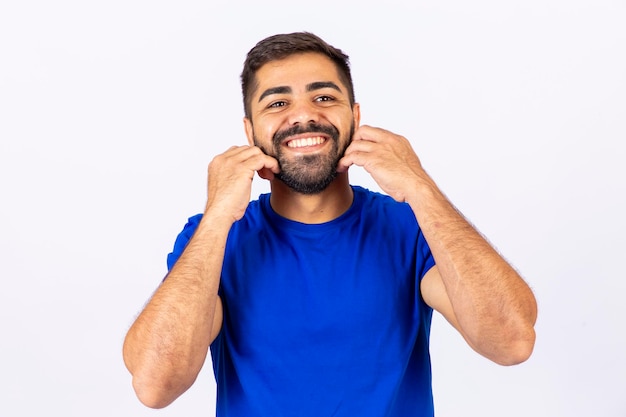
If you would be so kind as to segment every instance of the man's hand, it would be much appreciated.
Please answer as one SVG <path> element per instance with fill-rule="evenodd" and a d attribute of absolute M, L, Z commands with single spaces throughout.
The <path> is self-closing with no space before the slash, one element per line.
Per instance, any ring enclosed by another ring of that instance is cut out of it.
<path fill-rule="evenodd" d="M 418 157 L 407 139 L 383 129 L 366 126 L 361 126 L 355 132 L 352 143 L 348 147 L 343 158 L 339 161 L 338 172 L 344 172 L 353 164 L 364 168 L 373 178 L 385 193 L 393 197 L 396 201 L 403 202 L 407 201 L 409 195 L 415 191 L 414 185 L 417 180 L 429 181 L 429 177 L 425 173 Z"/>
<path fill-rule="evenodd" d="M 240 219 L 244 214 L 249 202 L 251 193 L 251 185 L 256 171 L 262 178 L 271 180 L 275 174 L 279 172 L 279 165 L 276 159 L 265 154 L 257 146 L 233 146 L 225 152 L 215 157 L 208 166 L 208 194 L 206 211 L 215 210 L 212 214 L 227 216 L 232 216 L 232 222 Z"/>

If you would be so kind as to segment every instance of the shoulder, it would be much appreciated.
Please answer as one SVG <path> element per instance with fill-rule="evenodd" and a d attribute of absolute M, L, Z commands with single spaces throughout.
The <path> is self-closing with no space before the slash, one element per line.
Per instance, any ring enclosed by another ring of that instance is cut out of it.
<path fill-rule="evenodd" d="M 187 221 L 180 234 L 183 235 L 189 235 L 189 237 L 194 233 L 200 222 L 203 217 L 203 213 L 198 213 L 188 218 Z"/>
<path fill-rule="evenodd" d="M 261 200 L 265 197 L 263 194 L 259 200 L 255 200 L 250 202 L 243 217 L 241 219 L 234 223 L 234 225 L 250 223 L 251 222 L 256 222 L 263 212 Z M 204 215 L 201 213 L 189 217 L 182 231 L 180 232 L 179 237 L 187 237 L 189 240 L 197 228 Z"/>
<path fill-rule="evenodd" d="M 403 223 L 416 224 L 416 220 L 413 212 L 410 206 L 406 203 L 398 202 L 388 195 L 373 191 L 357 186 L 353 186 L 353 190 L 355 195 L 355 200 L 360 206 L 363 215 L 370 216 L 380 219 L 386 219 L 391 222 L 396 223 Z"/>
<path fill-rule="evenodd" d="M 195 232 L 203 216 L 202 214 L 196 214 L 196 215 L 189 217 L 181 232 L 180 232 L 176 238 L 172 252 L 169 253 L 167 257 L 167 266 L 169 271 L 173 266 L 182 253 Z"/>
<path fill-rule="evenodd" d="M 179 233 L 176 238 L 172 252 L 168 254 L 167 261 L 168 269 L 171 269 L 186 247 L 189 242 L 192 238 L 200 223 L 204 216 L 201 212 L 188 218 L 183 228 Z M 250 202 L 243 218 L 236 222 L 231 229 L 230 235 L 235 230 L 246 230 L 262 223 L 260 220 L 262 208 L 259 200 L 255 200 Z"/>

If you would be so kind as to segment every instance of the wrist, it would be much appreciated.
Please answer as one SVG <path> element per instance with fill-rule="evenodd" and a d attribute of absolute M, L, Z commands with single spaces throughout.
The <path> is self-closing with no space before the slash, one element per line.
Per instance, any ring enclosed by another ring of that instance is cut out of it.
<path fill-rule="evenodd" d="M 438 200 L 446 200 L 446 198 L 433 180 L 425 173 L 421 176 L 416 177 L 409 187 L 410 191 L 406 196 L 405 200 L 414 210 L 423 209 L 427 206 Z"/>
<path fill-rule="evenodd" d="M 225 210 L 207 205 L 204 212 L 198 228 L 199 231 L 211 231 L 217 233 L 227 234 L 235 221 L 237 220 L 232 214 Z"/>

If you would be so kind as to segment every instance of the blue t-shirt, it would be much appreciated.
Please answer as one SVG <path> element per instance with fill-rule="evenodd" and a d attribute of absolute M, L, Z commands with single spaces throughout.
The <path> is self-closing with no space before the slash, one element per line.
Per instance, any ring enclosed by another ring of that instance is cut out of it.
<path fill-rule="evenodd" d="M 210 347 L 218 390 L 217 416 L 349 416 L 410 416 L 433 417 L 430 360 L 428 346 L 432 310 L 420 296 L 419 281 L 435 263 L 410 207 L 389 197 L 354 186 L 354 202 L 346 213 L 334 220 L 321 224 L 304 224 L 281 217 L 271 209 L 269 194 L 265 194 L 249 204 L 244 217 L 232 226 L 227 241 L 219 292 L 225 309 L 222 331 Z M 201 219 L 201 214 L 190 218 L 167 261 L 170 269 L 183 251 Z"/>

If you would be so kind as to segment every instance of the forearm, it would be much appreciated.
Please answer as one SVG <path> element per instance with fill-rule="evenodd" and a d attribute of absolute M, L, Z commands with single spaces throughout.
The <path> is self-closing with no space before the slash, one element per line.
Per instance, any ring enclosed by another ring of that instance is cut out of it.
<path fill-rule="evenodd" d="M 140 400 L 149 406 L 157 408 L 166 406 L 179 396 L 193 383 L 205 360 L 210 343 L 218 295 L 218 289 L 226 239 L 230 225 L 208 224 L 209 216 L 205 215 L 185 250 L 166 278 L 131 327 L 125 340 L 123 352 L 125 362 L 133 377 L 133 385 Z"/>
<path fill-rule="evenodd" d="M 519 275 L 454 207 L 427 175 L 416 181 L 415 191 L 407 200 L 413 209 L 426 239 L 431 249 L 461 332 L 473 348 L 485 356 L 499 363 L 517 363 L 528 357 L 534 344 L 534 325 L 536 318 L 536 303 L 531 290 Z"/>

